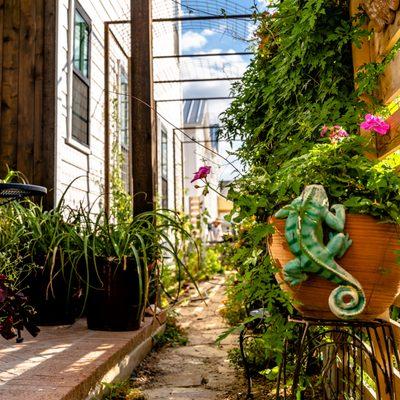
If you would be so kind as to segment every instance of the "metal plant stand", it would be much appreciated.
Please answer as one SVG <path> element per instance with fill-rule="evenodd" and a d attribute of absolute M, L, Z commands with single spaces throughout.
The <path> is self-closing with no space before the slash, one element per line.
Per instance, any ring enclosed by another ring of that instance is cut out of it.
<path fill-rule="evenodd" d="M 246 378 L 247 382 L 247 399 L 252 399 L 252 373 L 248 359 L 245 350 L 245 344 L 248 339 L 259 336 L 259 332 L 261 332 L 269 328 L 269 324 L 265 323 L 265 318 L 269 316 L 269 314 L 266 309 L 258 309 L 250 311 L 249 315 L 254 318 L 251 323 L 245 324 L 239 335 L 239 346 L 244 368 Z"/>
<path fill-rule="evenodd" d="M 332 399 L 346 399 L 357 400 L 372 398 L 368 392 L 374 392 L 376 399 L 388 398 L 392 400 L 397 398 L 394 389 L 394 365 L 399 366 L 399 358 L 392 326 L 389 322 L 381 320 L 363 321 L 320 320 L 300 317 L 289 320 L 298 325 L 300 332 L 299 338 L 294 347 L 297 351 L 297 355 L 287 351 L 288 343 L 285 343 L 285 351 L 278 375 L 276 400 L 305 398 Z M 312 386 L 314 394 L 308 397 L 307 392 Z"/>
<path fill-rule="evenodd" d="M 5 205 L 13 201 L 22 200 L 27 197 L 34 196 L 43 196 L 47 194 L 47 188 L 40 186 L 27 184 L 13 183 L 0 183 L 0 206 Z M 22 343 L 23 339 L 21 333 L 21 329 L 19 326 L 17 329 L 17 334 L 16 343 Z"/>

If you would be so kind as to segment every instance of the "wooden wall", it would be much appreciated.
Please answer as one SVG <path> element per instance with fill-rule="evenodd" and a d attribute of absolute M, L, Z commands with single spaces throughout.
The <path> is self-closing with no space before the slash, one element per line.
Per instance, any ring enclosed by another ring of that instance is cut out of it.
<path fill-rule="evenodd" d="M 1 102 L 0 113 L 0 177 L 4 174 L 7 167 L 21 171 L 31 183 L 44 185 L 51 191 L 54 186 L 55 130 L 56 36 L 56 0 L 0 0 L 0 98 Z M 53 195 L 50 191 L 46 200 L 49 207 L 52 203 Z"/>
<path fill-rule="evenodd" d="M 361 48 L 353 47 L 353 57 L 355 72 L 364 64 L 371 62 L 380 62 L 389 53 L 400 38 L 400 10 L 398 1 L 379 2 L 379 0 L 351 0 L 351 12 L 353 15 L 364 8 L 369 16 L 368 28 L 374 33 L 369 40 L 365 40 Z M 377 152 L 377 156 L 382 157 L 392 152 L 400 149 L 400 107 L 394 104 L 400 100 L 400 51 L 391 63 L 387 66 L 385 71 L 381 77 L 377 94 L 384 104 L 390 106 L 392 110 L 392 115 L 388 118 L 391 128 L 389 134 L 383 137 L 378 137 L 376 145 Z"/>

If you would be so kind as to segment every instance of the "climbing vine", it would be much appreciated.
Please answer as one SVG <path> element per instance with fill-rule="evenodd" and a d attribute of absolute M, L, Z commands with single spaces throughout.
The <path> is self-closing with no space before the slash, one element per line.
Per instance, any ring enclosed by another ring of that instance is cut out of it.
<path fill-rule="evenodd" d="M 239 139 L 244 141 L 237 155 L 247 167 L 247 174 L 231 185 L 229 197 L 235 205 L 230 219 L 242 228 L 242 240 L 232 257 L 239 267 L 235 283 L 230 289 L 228 303 L 245 304 L 246 308 L 263 307 L 270 312 L 268 338 L 264 342 L 267 355 L 272 353 L 279 362 L 283 336 L 292 337 L 293 330 L 284 317 L 293 310 L 274 279 L 275 270 L 266 249 L 265 237 L 273 230 L 267 218 L 302 192 L 304 186 L 313 182 L 324 185 L 332 202 L 344 203 L 350 212 L 365 213 L 387 220 L 399 222 L 400 179 L 396 171 L 400 163 L 399 156 L 393 156 L 383 163 L 369 158 L 364 154 L 371 142 L 359 136 L 359 125 L 366 113 L 381 109 L 382 105 L 374 96 L 380 75 L 400 49 L 399 42 L 381 62 L 367 64 L 359 72 L 355 82 L 352 58 L 351 45 L 359 46 L 362 40 L 372 34 L 364 28 L 366 16 L 361 13 L 353 17 L 349 16 L 349 2 L 344 0 L 281 0 L 272 5 L 275 12 L 263 14 L 260 18 L 259 39 L 255 49 L 255 55 L 241 82 L 234 85 L 232 91 L 236 98 L 223 116 L 223 137 L 228 140 Z M 332 143 L 320 132 L 323 126 L 334 127 L 340 132 L 344 128 L 349 137 Z"/>

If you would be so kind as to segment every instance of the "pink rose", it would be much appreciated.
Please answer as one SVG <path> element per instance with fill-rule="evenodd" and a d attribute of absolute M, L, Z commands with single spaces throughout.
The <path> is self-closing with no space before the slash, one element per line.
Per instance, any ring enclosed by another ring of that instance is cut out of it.
<path fill-rule="evenodd" d="M 368 115 L 365 115 L 365 121 L 360 124 L 361 128 L 367 131 L 373 131 L 377 133 L 382 136 L 386 135 L 390 129 L 390 125 L 381 118 L 370 114 L 366 114 Z"/>
<path fill-rule="evenodd" d="M 191 183 L 197 180 L 206 178 L 211 172 L 211 166 L 203 166 L 199 168 L 199 169 L 194 175 L 193 180 L 192 178 Z"/>

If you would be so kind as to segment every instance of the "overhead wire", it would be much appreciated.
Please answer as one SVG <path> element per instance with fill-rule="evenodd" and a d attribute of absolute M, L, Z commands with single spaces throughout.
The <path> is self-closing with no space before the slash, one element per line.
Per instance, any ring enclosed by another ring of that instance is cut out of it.
<path fill-rule="evenodd" d="M 225 161 L 230 165 L 241 175 L 243 175 L 239 169 L 234 166 L 232 162 L 227 158 L 216 151 L 206 146 L 199 141 L 195 139 L 184 131 L 184 130 L 178 127 L 157 110 L 156 108 L 149 104 L 145 101 L 135 96 L 124 93 L 109 90 L 108 93 L 130 97 L 140 103 L 144 105 L 150 109 L 154 112 L 165 122 L 169 124 L 172 128 L 181 133 L 190 140 L 214 154 L 219 157 Z"/>

